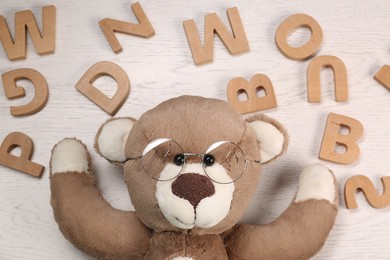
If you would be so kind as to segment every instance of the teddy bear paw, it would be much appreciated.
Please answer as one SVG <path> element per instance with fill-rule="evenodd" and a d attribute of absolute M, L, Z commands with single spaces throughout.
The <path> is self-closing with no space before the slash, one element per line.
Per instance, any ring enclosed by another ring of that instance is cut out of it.
<path fill-rule="evenodd" d="M 69 172 L 82 172 L 89 173 L 89 165 L 90 157 L 85 145 L 80 141 L 76 139 L 72 138 L 65 138 L 55 145 L 52 151 L 50 169 L 51 174 Z"/>
<path fill-rule="evenodd" d="M 336 181 L 334 176 L 332 172 L 326 167 L 320 164 L 314 164 L 308 166 L 304 168 L 300 175 L 298 191 L 295 198 L 295 202 L 305 201 L 311 199 L 322 200 L 326 200 L 333 204 L 335 203 L 336 193 Z"/>

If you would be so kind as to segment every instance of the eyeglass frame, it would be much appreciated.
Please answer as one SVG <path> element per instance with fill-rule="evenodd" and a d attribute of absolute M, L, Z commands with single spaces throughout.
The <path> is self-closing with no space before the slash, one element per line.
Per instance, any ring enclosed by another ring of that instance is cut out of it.
<path fill-rule="evenodd" d="M 186 164 L 186 158 L 189 156 L 198 156 L 201 158 L 201 162 L 203 170 L 207 177 L 212 181 L 219 184 L 230 184 L 235 182 L 242 177 L 246 169 L 248 163 L 253 162 L 261 164 L 261 160 L 247 160 L 244 152 L 241 147 L 237 144 L 231 141 L 218 141 L 212 144 L 207 148 L 206 153 L 196 154 L 198 153 L 185 153 L 183 148 L 181 147 L 179 143 L 172 139 L 168 138 L 156 138 L 147 144 L 144 148 L 141 156 L 126 159 L 125 162 L 132 160 L 136 160 L 141 159 L 142 161 L 143 156 L 150 151 L 158 146 L 158 145 L 154 147 L 145 153 L 146 148 L 153 143 L 159 140 L 164 140 L 161 144 L 167 141 L 171 141 L 177 145 L 183 153 L 184 159 L 184 164 L 180 165 L 181 169 L 179 173 L 178 173 L 173 177 L 165 180 L 158 179 L 148 174 L 146 169 L 145 169 L 144 165 L 141 160 L 141 165 L 146 174 L 153 179 L 157 181 L 169 181 L 174 179 L 178 177 L 182 172 Z M 244 166 L 240 175 L 235 179 L 229 182 L 221 182 L 217 181 L 210 177 L 205 168 L 206 166 L 204 162 L 203 163 L 204 156 L 208 154 L 207 151 L 211 151 L 209 149 L 218 144 L 223 144 L 225 143 L 230 143 L 234 145 L 238 148 L 243 156 L 244 160 Z"/>

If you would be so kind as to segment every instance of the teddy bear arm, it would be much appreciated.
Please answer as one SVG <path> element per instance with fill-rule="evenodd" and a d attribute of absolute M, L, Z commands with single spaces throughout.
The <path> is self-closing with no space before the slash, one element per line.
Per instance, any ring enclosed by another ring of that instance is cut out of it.
<path fill-rule="evenodd" d="M 338 196 L 337 181 L 331 171 L 325 167 L 319 164 L 314 164 L 306 167 L 300 175 L 299 188 L 294 200 L 281 216 L 269 224 L 265 225 L 242 225 L 237 227 L 227 234 L 225 239 L 225 243 L 230 259 L 308 259 L 319 251 L 322 247 L 328 235 L 334 224 L 337 213 L 337 206 Z"/>
<path fill-rule="evenodd" d="M 134 212 L 128 212 L 115 209 L 103 198 L 97 189 L 94 176 L 91 169 L 91 158 L 85 145 L 79 140 L 72 138 L 66 138 L 59 142 L 53 149 L 50 164 L 50 174 L 51 202 L 55 218 L 64 236 L 78 248 L 83 251 L 100 259 L 142 259 L 149 248 L 149 240 L 151 236 L 151 232 L 147 227 L 143 225 Z"/>
<path fill-rule="evenodd" d="M 303 202 L 293 203 L 288 208 L 280 217 L 270 224 L 264 225 L 251 225 L 245 224 L 239 226 L 229 234 L 225 241 L 229 259 L 308 259 L 318 252 L 322 247 L 330 231 L 333 226 L 337 211 L 333 205 L 325 200 L 316 200 L 312 199 Z"/>
<path fill-rule="evenodd" d="M 123 211 L 112 208 L 110 204 L 104 200 L 96 188 L 94 178 L 84 173 L 72 172 L 62 173 L 51 176 L 51 184 L 52 196 L 51 201 L 55 217 L 60 229 L 66 238 L 79 249 L 91 255 L 100 259 L 142 259 L 149 248 L 149 240 L 151 236 L 151 232 L 147 227 L 143 225 L 134 212 L 128 211 Z"/>

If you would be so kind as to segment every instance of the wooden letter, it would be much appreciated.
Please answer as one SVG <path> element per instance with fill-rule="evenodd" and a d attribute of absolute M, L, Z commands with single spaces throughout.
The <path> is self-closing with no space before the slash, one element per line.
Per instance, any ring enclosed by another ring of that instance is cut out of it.
<path fill-rule="evenodd" d="M 338 114 L 330 113 L 327 122 L 326 127 L 323 138 L 319 156 L 320 159 L 342 164 L 350 164 L 357 160 L 360 153 L 360 149 L 356 142 L 363 134 L 363 126 L 360 122 L 355 119 Z M 336 145 L 341 145 L 346 148 L 346 152 L 342 154 L 335 152 Z M 349 134 L 341 134 L 340 131 L 341 127 L 345 127 L 349 129 Z"/>
<path fill-rule="evenodd" d="M 26 59 L 27 43 L 26 39 L 27 31 L 29 32 L 35 47 L 37 53 L 41 55 L 45 54 L 54 53 L 55 47 L 56 16 L 56 9 L 54 5 L 42 7 L 42 34 L 40 33 L 34 15 L 30 10 L 20 11 L 15 14 L 15 40 L 13 40 L 6 22 L 3 16 L 0 16 L 0 40 L 7 55 L 9 60 Z"/>
<path fill-rule="evenodd" d="M 101 30 L 102 30 L 114 53 L 118 53 L 122 51 L 122 47 L 115 35 L 115 32 L 123 33 L 125 34 L 147 38 L 155 34 L 154 29 L 141 6 L 138 2 L 130 6 L 132 9 L 136 17 L 140 24 L 136 24 L 108 18 L 103 19 L 99 23 Z"/>
<path fill-rule="evenodd" d="M 93 102 L 100 107 L 110 115 L 114 115 L 120 107 L 125 101 L 129 93 L 130 89 L 130 82 L 125 71 L 121 67 L 114 63 L 106 61 L 95 63 L 86 73 L 85 73 L 75 86 L 77 90 L 83 94 Z M 117 83 L 118 88 L 115 94 L 112 98 L 109 98 L 96 88 L 92 84 L 95 80 L 102 76 L 109 76 L 113 78 Z"/>
<path fill-rule="evenodd" d="M 386 65 L 384 65 L 376 74 L 374 77 L 374 79 L 378 82 L 384 87 L 388 90 L 390 91 L 390 66 Z"/>
<path fill-rule="evenodd" d="M 355 197 L 355 190 L 361 190 L 365 196 L 366 200 L 368 201 L 370 205 L 376 208 L 384 208 L 390 205 L 390 176 L 381 177 L 381 181 L 383 186 L 383 194 L 379 195 L 370 179 L 368 177 L 361 175 L 357 175 L 349 178 L 345 185 L 345 189 L 344 191 L 346 207 L 349 209 L 353 209 L 357 208 L 357 205 Z"/>
<path fill-rule="evenodd" d="M 229 19 L 233 34 L 230 33 L 216 14 L 212 13 L 205 16 L 204 44 L 203 48 L 194 20 L 188 20 L 183 22 L 184 27 L 191 50 L 194 61 L 197 66 L 206 63 L 211 62 L 213 58 L 214 33 L 217 33 L 231 54 L 234 55 L 249 51 L 249 45 L 237 8 L 235 7 L 227 9 L 227 14 Z"/>
<path fill-rule="evenodd" d="M 255 74 L 251 79 L 249 83 L 245 78 L 239 77 L 234 78 L 229 82 L 228 87 L 228 99 L 229 103 L 243 114 L 258 111 L 269 109 L 277 106 L 274 90 L 272 84 L 270 80 L 266 75 L 260 74 Z M 244 92 L 248 95 L 248 100 L 242 101 L 238 101 L 238 95 L 240 92 Z M 257 91 L 264 89 L 266 95 L 263 97 L 257 97 Z"/>
<path fill-rule="evenodd" d="M 310 63 L 307 70 L 307 84 L 308 98 L 308 102 L 320 102 L 321 98 L 321 90 L 320 73 L 322 67 L 328 67 L 333 70 L 334 78 L 334 84 L 335 98 L 337 102 L 344 102 L 348 100 L 348 91 L 347 74 L 345 66 L 343 62 L 338 58 L 334 56 L 320 56 L 313 59 Z"/>
<path fill-rule="evenodd" d="M 8 135 L 4 140 L 0 147 L 0 164 L 7 167 L 11 168 L 36 177 L 41 177 L 45 166 L 32 162 L 31 160 L 34 149 L 32 139 L 23 133 L 19 132 L 13 132 Z M 21 147 L 21 153 L 20 157 L 10 154 L 12 150 L 17 147 Z"/>
<path fill-rule="evenodd" d="M 322 30 L 320 26 L 315 19 L 308 15 L 304 14 L 296 14 L 291 16 L 286 19 L 279 25 L 277 29 L 275 38 L 276 44 L 281 53 L 285 56 L 290 59 L 297 60 L 304 60 L 314 55 L 319 48 L 323 37 Z M 287 38 L 291 32 L 301 27 L 308 28 L 311 32 L 311 39 L 303 45 L 298 47 L 292 47 L 287 43 Z"/>
<path fill-rule="evenodd" d="M 35 94 L 33 99 L 29 103 L 25 105 L 16 107 L 11 105 L 10 111 L 13 116 L 24 116 L 34 114 L 40 111 L 46 104 L 48 100 L 49 92 L 48 86 L 46 81 L 42 74 L 35 70 L 26 68 L 22 69 L 16 69 L 2 74 L 2 79 L 4 87 L 5 93 L 8 99 L 13 99 L 23 97 L 25 96 L 25 92 L 23 88 L 16 85 L 17 81 L 22 79 L 26 79 L 31 81 L 34 86 L 35 90 Z"/>

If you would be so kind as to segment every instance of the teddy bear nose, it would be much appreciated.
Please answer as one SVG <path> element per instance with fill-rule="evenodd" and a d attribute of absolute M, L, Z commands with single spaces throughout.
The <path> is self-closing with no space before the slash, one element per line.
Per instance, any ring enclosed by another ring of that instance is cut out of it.
<path fill-rule="evenodd" d="M 172 184 L 172 192 L 177 196 L 184 199 L 188 200 L 195 209 L 200 201 L 205 198 L 212 196 L 215 192 L 215 188 L 213 184 L 208 177 L 198 174 L 192 173 L 180 174 Z"/>

